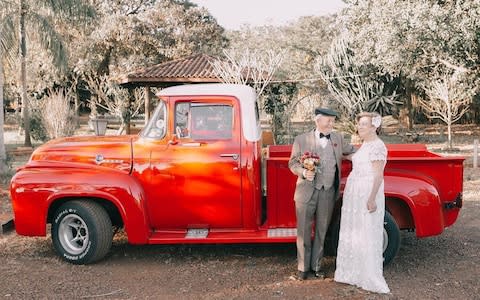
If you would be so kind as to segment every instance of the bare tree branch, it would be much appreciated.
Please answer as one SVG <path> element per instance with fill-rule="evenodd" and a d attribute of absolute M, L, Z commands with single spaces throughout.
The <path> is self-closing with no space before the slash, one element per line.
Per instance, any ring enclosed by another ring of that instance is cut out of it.
<path fill-rule="evenodd" d="M 236 52 L 232 50 L 224 50 L 225 60 L 221 60 L 219 59 L 211 62 L 215 75 L 226 83 L 246 84 L 250 82 L 253 86 L 259 97 L 261 95 L 265 88 L 271 81 L 275 72 L 278 68 L 283 60 L 286 51 L 278 52 L 271 50 L 263 52 L 257 51 L 253 51 L 249 49 L 243 50 L 240 52 Z"/>
<path fill-rule="evenodd" d="M 117 133 L 118 134 L 122 133 L 126 124 L 131 118 L 137 116 L 145 100 L 144 93 L 146 92 L 140 89 L 135 89 L 133 93 L 133 106 L 130 102 L 130 95 L 128 90 L 122 88 L 117 84 L 109 79 L 106 75 L 94 77 L 90 74 L 86 74 L 85 79 L 92 93 L 92 97 L 88 101 L 91 106 L 93 115 L 96 111 L 96 107 L 99 107 L 105 110 L 110 114 L 117 117 L 121 121 L 121 125 Z"/>
<path fill-rule="evenodd" d="M 461 83 L 458 72 L 451 75 L 443 74 L 437 79 L 431 82 L 429 85 L 424 87 L 425 92 L 429 100 L 418 98 L 420 105 L 426 113 L 427 117 L 431 119 L 438 119 L 447 124 L 448 134 L 448 147 L 452 149 L 452 142 L 451 125 L 456 122 L 467 112 L 469 107 L 473 100 L 471 90 Z"/>

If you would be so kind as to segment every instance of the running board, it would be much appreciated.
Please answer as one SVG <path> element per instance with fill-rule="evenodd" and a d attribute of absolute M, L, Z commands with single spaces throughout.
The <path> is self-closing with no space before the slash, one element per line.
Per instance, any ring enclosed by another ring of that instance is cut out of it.
<path fill-rule="evenodd" d="M 196 229 L 180 230 L 165 230 L 153 232 L 148 242 L 150 244 L 177 244 L 184 243 L 191 244 L 198 243 L 202 244 L 215 243 L 286 243 L 295 242 L 296 238 L 296 228 L 275 228 L 255 230 L 232 230 L 228 231 L 224 229 L 220 230 L 219 229 L 195 228 Z"/>

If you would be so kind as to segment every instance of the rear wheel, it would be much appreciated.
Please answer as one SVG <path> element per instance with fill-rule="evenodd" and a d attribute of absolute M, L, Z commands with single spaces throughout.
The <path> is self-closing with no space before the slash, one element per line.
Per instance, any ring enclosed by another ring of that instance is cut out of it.
<path fill-rule="evenodd" d="M 386 210 L 384 220 L 384 233 L 383 248 L 384 266 L 388 265 L 393 259 L 397 254 L 400 247 L 400 231 L 398 226 L 395 220 L 390 213 Z"/>
<path fill-rule="evenodd" d="M 65 260 L 74 264 L 85 264 L 92 263 L 101 259 L 107 254 L 111 246 L 113 233 L 111 220 L 103 207 L 96 203 L 87 201 L 71 201 L 60 206 L 55 213 L 52 225 L 51 233 L 53 244 L 58 254 Z"/>
<path fill-rule="evenodd" d="M 400 246 L 400 231 L 397 225 L 395 220 L 390 213 L 386 210 L 384 219 L 383 242 L 383 254 L 384 260 L 383 265 L 385 266 L 389 264 L 397 254 Z M 333 220 L 326 237 L 325 254 L 331 256 L 336 256 L 337 252 L 338 243 L 340 226 L 340 217 Z"/>

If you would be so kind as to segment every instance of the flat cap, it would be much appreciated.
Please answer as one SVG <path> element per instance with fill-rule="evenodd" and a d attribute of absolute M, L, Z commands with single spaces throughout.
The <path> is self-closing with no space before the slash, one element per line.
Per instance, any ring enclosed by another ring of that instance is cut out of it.
<path fill-rule="evenodd" d="M 316 108 L 315 111 L 315 115 L 319 115 L 320 114 L 326 116 L 333 116 L 337 117 L 338 115 L 339 114 L 335 111 L 327 108 Z"/>

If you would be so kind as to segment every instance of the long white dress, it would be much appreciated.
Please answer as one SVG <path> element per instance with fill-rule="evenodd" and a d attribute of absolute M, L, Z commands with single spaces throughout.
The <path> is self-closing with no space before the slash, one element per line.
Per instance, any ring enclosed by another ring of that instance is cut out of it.
<path fill-rule="evenodd" d="M 385 208 L 384 183 L 382 182 L 376 197 L 377 211 L 369 213 L 367 207 L 367 202 L 373 183 L 373 174 L 372 161 L 382 161 L 386 162 L 387 150 L 384 143 L 379 138 L 369 142 L 364 142 L 359 149 L 352 157 L 352 170 L 348 177 L 343 196 L 343 203 L 341 213 L 340 231 L 334 280 L 340 282 L 355 285 L 365 290 L 380 293 L 389 293 L 390 291 L 383 275 L 383 227 Z"/>

